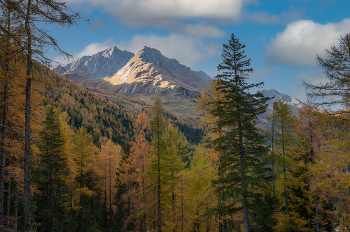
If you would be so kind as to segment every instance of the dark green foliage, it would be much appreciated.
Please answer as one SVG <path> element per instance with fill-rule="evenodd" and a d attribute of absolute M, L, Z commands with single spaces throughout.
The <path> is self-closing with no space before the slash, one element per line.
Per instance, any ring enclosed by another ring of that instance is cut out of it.
<path fill-rule="evenodd" d="M 59 107 L 68 114 L 71 119 L 70 123 L 73 127 L 78 128 L 82 126 L 86 127 L 88 132 L 92 134 L 95 144 L 99 146 L 101 143 L 102 137 L 106 137 L 116 143 L 122 145 L 133 137 L 133 131 L 132 124 L 134 120 L 134 115 L 121 107 L 106 100 L 90 92 L 84 88 L 61 76 L 53 72 L 52 79 L 59 84 L 58 85 L 46 87 L 45 93 L 49 103 L 57 107 Z"/>
<path fill-rule="evenodd" d="M 64 223 L 66 223 L 67 213 L 64 206 L 68 204 L 66 197 L 67 191 L 67 186 L 64 179 L 68 174 L 68 170 L 65 155 L 63 152 L 64 140 L 61 132 L 59 118 L 59 110 L 49 105 L 45 107 L 45 118 L 43 122 L 44 128 L 40 135 L 42 143 L 41 152 L 41 156 L 39 166 L 33 173 L 34 179 L 37 184 L 39 193 L 34 195 L 37 205 L 36 210 L 36 216 L 35 220 L 41 224 L 40 230 L 44 231 L 64 231 Z"/>
<path fill-rule="evenodd" d="M 264 140 L 262 135 L 255 126 L 257 115 L 265 112 L 267 99 L 261 93 L 251 94 L 250 89 L 258 87 L 263 83 L 253 84 L 247 84 L 248 73 L 253 71 L 250 67 L 250 59 L 246 59 L 244 52 L 245 45 L 242 45 L 236 37 L 232 34 L 229 44 L 223 44 L 222 63 L 218 65 L 218 70 L 223 72 L 215 78 L 218 82 L 218 90 L 223 93 L 224 97 L 222 100 L 217 100 L 212 103 L 214 107 L 211 114 L 217 118 L 216 124 L 212 130 L 220 136 L 213 141 L 214 149 L 220 153 L 220 163 L 218 176 L 218 180 L 214 182 L 220 201 L 227 202 L 220 207 L 221 214 L 232 215 L 243 209 L 243 216 L 245 231 L 249 230 L 249 217 L 254 199 L 259 196 L 258 191 L 265 183 L 265 175 L 268 171 L 260 159 L 261 156 L 267 153 L 267 148 L 263 146 Z"/>
<path fill-rule="evenodd" d="M 195 128 L 191 127 L 187 124 L 182 122 L 176 121 L 174 123 L 178 128 L 180 132 L 184 135 L 189 142 L 195 144 L 199 144 L 202 140 L 204 136 L 204 130 L 200 128 Z"/>

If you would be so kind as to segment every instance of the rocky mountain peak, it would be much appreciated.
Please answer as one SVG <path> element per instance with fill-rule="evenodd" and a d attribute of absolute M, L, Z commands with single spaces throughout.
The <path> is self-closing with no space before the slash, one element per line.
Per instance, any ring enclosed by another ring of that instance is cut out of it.
<path fill-rule="evenodd" d="M 66 74 L 69 79 L 88 79 L 90 78 L 99 79 L 112 76 L 130 60 L 134 55 L 133 53 L 127 51 L 123 51 L 115 46 L 90 56 L 84 56 L 73 61 L 65 66 L 61 69 L 55 70 L 61 74 Z"/>
<path fill-rule="evenodd" d="M 155 64 L 161 67 L 162 65 L 163 60 L 163 56 L 159 50 L 145 46 L 141 51 L 142 53 L 140 56 L 140 57 L 144 62 L 151 63 Z"/>

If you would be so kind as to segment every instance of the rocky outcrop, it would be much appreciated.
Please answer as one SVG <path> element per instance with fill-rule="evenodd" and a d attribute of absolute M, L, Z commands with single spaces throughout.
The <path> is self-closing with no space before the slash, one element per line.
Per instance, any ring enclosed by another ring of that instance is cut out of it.
<path fill-rule="evenodd" d="M 95 54 L 91 56 L 84 56 L 80 58 L 73 61 L 62 68 L 56 70 L 58 73 L 66 75 L 70 79 L 75 80 L 92 78 L 99 79 L 112 76 L 126 64 L 134 55 L 133 53 L 126 51 L 122 51 L 116 47 L 112 47 L 110 48 Z"/>

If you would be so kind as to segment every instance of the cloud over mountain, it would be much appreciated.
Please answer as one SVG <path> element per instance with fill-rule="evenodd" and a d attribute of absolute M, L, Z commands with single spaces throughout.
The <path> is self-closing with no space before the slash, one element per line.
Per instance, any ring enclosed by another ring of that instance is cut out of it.
<path fill-rule="evenodd" d="M 340 36 L 349 33 L 350 23 L 350 19 L 345 19 L 338 23 L 329 23 L 324 25 L 316 23 L 310 20 L 302 20 L 293 22 L 287 25 L 287 26 L 283 32 L 277 34 L 270 44 L 267 50 L 266 57 L 267 61 L 271 63 L 278 63 L 296 67 L 307 67 L 316 65 L 316 55 L 324 56 L 325 49 L 329 49 L 332 45 L 337 45 Z"/>
<path fill-rule="evenodd" d="M 221 53 L 220 46 L 208 43 L 204 43 L 198 38 L 193 37 L 174 34 L 171 34 L 167 36 L 147 35 L 138 35 L 133 37 L 130 41 L 126 42 L 119 43 L 117 46 L 122 49 L 130 51 L 136 53 L 140 50 L 145 46 L 151 47 L 155 47 L 160 50 L 161 50 L 164 55 L 168 57 L 171 57 L 186 65 L 191 67 L 196 65 L 200 62 L 204 60 L 208 60 L 214 56 L 219 56 Z"/>

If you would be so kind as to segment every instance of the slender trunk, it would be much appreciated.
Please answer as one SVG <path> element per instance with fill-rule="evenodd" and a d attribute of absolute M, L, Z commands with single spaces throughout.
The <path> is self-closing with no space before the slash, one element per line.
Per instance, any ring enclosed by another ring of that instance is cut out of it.
<path fill-rule="evenodd" d="M 96 217 L 95 213 L 96 215 L 95 210 L 96 212 L 95 206 L 96 208 L 95 203 L 95 196 L 94 181 L 94 171 L 92 171 L 92 184 L 93 200 L 93 220 L 95 230 L 96 228 Z"/>
<path fill-rule="evenodd" d="M 17 183 L 15 180 L 14 189 L 15 192 L 14 197 L 15 197 L 14 202 L 14 224 L 13 231 L 16 232 L 17 232 L 18 212 L 18 192 Z"/>
<path fill-rule="evenodd" d="M 221 221 L 222 217 L 221 219 L 221 213 L 219 213 L 219 232 L 222 232 L 223 227 Z"/>
<path fill-rule="evenodd" d="M 272 179 L 273 185 L 273 198 L 274 214 L 276 211 L 276 202 L 275 185 L 275 162 L 274 145 L 274 127 L 275 126 L 274 124 L 275 120 L 274 115 L 274 110 L 273 108 L 272 125 L 272 132 L 271 143 L 272 161 L 272 175 L 273 181 Z"/>
<path fill-rule="evenodd" d="M 10 171 L 9 173 L 8 171 L 9 175 L 8 187 L 7 194 L 7 200 L 6 211 L 7 227 L 10 228 L 10 209 L 11 203 L 10 205 L 11 201 L 11 189 L 12 179 Z"/>
<path fill-rule="evenodd" d="M 109 154 L 109 210 L 110 214 L 111 215 L 112 215 L 112 195 L 111 197 L 112 193 L 112 183 L 111 178 L 112 180 L 111 171 L 111 154 Z M 110 215 L 110 225 L 111 225 L 112 225 L 111 220 L 112 220 L 112 216 L 111 217 Z M 109 227 L 109 232 L 111 232 L 111 226 Z"/>
<path fill-rule="evenodd" d="M 107 200 L 107 175 L 106 177 L 107 173 L 106 175 L 107 171 L 105 166 L 105 188 L 104 192 L 105 208 L 105 230 L 108 231 L 108 215 L 107 211 L 108 207 Z M 111 228 L 111 225 L 110 226 Z"/>
<path fill-rule="evenodd" d="M 288 196 L 286 182 L 287 184 L 286 171 L 286 164 L 285 147 L 284 132 L 283 125 L 281 130 L 282 134 L 282 148 L 283 162 L 284 181 L 284 189 L 285 201 L 286 215 L 288 219 L 287 226 L 286 224 L 287 230 L 288 232 L 290 231 L 289 224 L 289 209 Z"/>
<path fill-rule="evenodd" d="M 50 179 L 51 177 L 51 184 L 50 182 L 51 188 L 51 202 L 50 206 L 51 210 L 51 228 L 52 232 L 54 232 L 54 226 L 55 222 L 54 213 L 54 197 L 53 180 L 54 182 L 53 173 L 54 172 L 53 169 L 53 151 L 53 137 L 51 134 L 51 166 L 50 170 L 51 174 Z"/>
<path fill-rule="evenodd" d="M 162 226 L 161 217 L 161 198 L 160 200 L 161 194 L 161 190 L 160 173 L 160 125 L 158 125 L 158 144 L 158 157 L 157 155 L 158 161 L 158 173 L 157 188 L 158 186 L 157 192 L 158 214 L 158 232 L 161 232 L 161 224 Z"/>
<path fill-rule="evenodd" d="M 31 160 L 30 154 L 31 152 L 31 144 L 30 146 L 31 138 L 30 114 L 31 110 L 31 95 L 32 73 L 32 46 L 30 26 L 31 4 L 31 0 L 28 0 L 26 16 L 25 25 L 25 30 L 27 34 L 27 80 L 25 93 L 26 97 L 25 114 L 25 146 L 24 169 L 24 191 L 23 195 L 24 207 L 24 232 L 31 232 L 31 218 L 30 199 L 31 191 L 30 193 L 31 177 L 31 172 L 30 168 Z"/>
<path fill-rule="evenodd" d="M 4 219 L 3 215 L 4 195 L 4 190 L 5 174 L 5 170 L 6 150 L 6 134 L 7 130 L 6 129 L 7 123 L 8 95 L 8 82 L 6 79 L 5 81 L 3 102 L 3 109 L 2 122 L 3 126 L 1 128 L 1 142 L 0 153 L 1 157 L 0 178 L 0 226 L 3 225 Z"/>
<path fill-rule="evenodd" d="M 182 179 L 181 181 L 181 199 L 182 197 L 181 202 L 182 211 L 181 214 L 182 212 L 181 221 L 182 219 L 181 231 L 183 232 L 184 226 L 184 203 L 183 194 L 183 190 Z"/>
<path fill-rule="evenodd" d="M 3 226 L 4 219 L 3 215 L 4 195 L 5 170 L 6 164 L 5 165 L 6 159 L 6 151 L 7 123 L 8 100 L 8 82 L 6 73 L 4 74 L 5 78 L 4 77 L 5 83 L 4 87 L 3 108 L 2 123 L 1 132 L 1 140 L 0 153 L 1 159 L 0 157 L 1 162 L 0 171 L 0 228 L 2 224 Z M 7 29 L 10 34 L 10 30 L 11 14 L 9 10 L 8 9 L 7 25 Z M 9 69 L 8 65 L 9 59 L 5 59 L 6 64 L 5 65 L 5 71 L 9 71 Z M 9 36 L 7 36 L 7 42 L 6 46 L 8 51 L 10 43 Z"/>
<path fill-rule="evenodd" d="M 315 190 L 314 194 L 315 206 L 315 214 L 316 228 L 316 232 L 319 232 L 320 230 L 319 222 L 318 217 L 318 204 L 317 193 Z M 311 131 L 310 133 L 310 137 L 311 149 L 311 153 L 312 163 L 314 166 L 315 162 L 315 156 L 313 146 L 313 136 Z M 312 130 L 312 125 L 310 121 L 309 125 L 311 130 Z"/>
<path fill-rule="evenodd" d="M 144 196 L 145 198 L 145 187 L 144 172 L 144 164 L 142 167 L 142 193 L 143 201 L 145 201 Z M 143 232 L 146 232 L 147 231 L 146 222 L 146 213 L 144 213 L 143 218 Z"/>
<path fill-rule="evenodd" d="M 246 191 L 247 191 L 246 181 L 245 177 L 246 177 L 245 163 L 244 156 L 243 145 L 242 126 L 240 122 L 238 124 L 239 137 L 240 151 L 240 162 L 241 174 L 242 198 L 243 212 L 244 228 L 244 232 L 248 232 L 249 230 L 249 223 L 248 206 L 248 202 L 247 195 Z"/>

